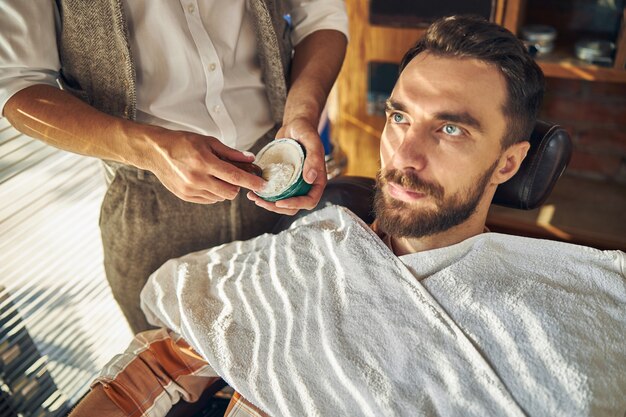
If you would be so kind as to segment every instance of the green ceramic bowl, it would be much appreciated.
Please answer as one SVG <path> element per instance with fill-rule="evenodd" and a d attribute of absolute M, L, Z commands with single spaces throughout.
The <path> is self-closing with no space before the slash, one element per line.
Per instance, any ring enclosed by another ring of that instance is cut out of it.
<path fill-rule="evenodd" d="M 265 200 L 272 202 L 292 197 L 306 195 L 311 188 L 311 185 L 304 181 L 302 174 L 305 156 L 305 150 L 300 143 L 292 139 L 285 138 L 283 139 L 275 139 L 258 152 L 254 163 L 263 169 L 263 177 L 268 183 L 264 190 L 255 193 Z"/>

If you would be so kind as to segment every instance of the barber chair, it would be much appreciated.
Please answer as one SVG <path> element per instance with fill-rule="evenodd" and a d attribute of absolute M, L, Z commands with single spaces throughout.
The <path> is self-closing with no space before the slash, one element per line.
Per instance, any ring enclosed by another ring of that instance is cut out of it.
<path fill-rule="evenodd" d="M 572 143 L 568 133 L 558 125 L 538 121 L 529 139 L 531 145 L 527 155 L 516 174 L 510 179 L 498 187 L 492 201 L 493 204 L 516 209 L 529 210 L 539 207 L 548 197 L 570 160 L 572 151 Z M 314 210 L 318 210 L 332 204 L 347 207 L 369 225 L 375 218 L 372 210 L 373 204 L 375 180 L 367 177 L 347 176 L 341 176 L 330 180 L 319 203 Z M 273 232 L 279 232 L 286 229 L 296 220 L 310 213 L 309 211 L 301 211 L 294 216 L 284 218 L 275 228 Z"/>
<path fill-rule="evenodd" d="M 539 207 L 547 198 L 569 162 L 572 151 L 571 139 L 566 131 L 557 125 L 538 121 L 529 140 L 531 147 L 518 172 L 508 181 L 498 187 L 492 201 L 495 204 L 507 207 L 528 210 Z M 341 176 L 330 180 L 320 201 L 313 211 L 332 205 L 340 205 L 348 208 L 368 224 L 374 222 L 373 204 L 375 180 L 367 177 L 349 176 Z M 219 415 L 205 412 L 215 405 L 212 396 L 227 384 L 220 380 L 204 393 L 198 402 L 193 404 L 182 402 L 174 407 L 168 415 L 170 417 L 195 416 L 200 417 Z M 296 220 L 311 212 L 302 210 L 294 216 L 285 216 L 274 229 L 275 233 L 285 230 Z"/>

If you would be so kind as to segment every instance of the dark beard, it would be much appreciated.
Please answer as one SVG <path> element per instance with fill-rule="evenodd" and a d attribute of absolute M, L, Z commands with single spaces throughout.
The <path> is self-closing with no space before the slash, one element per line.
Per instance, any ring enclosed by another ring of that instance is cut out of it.
<path fill-rule="evenodd" d="M 378 227 L 389 236 L 418 238 L 443 232 L 462 223 L 470 217 L 475 211 L 485 190 L 498 161 L 497 161 L 476 180 L 473 188 L 446 198 L 444 189 L 441 185 L 424 181 L 411 171 L 390 170 L 383 173 L 382 169 L 378 173 L 374 207 Z M 437 208 L 432 209 L 411 207 L 411 204 L 384 195 L 382 191 L 383 185 L 389 182 L 396 183 L 410 190 L 424 193 L 435 199 Z"/>

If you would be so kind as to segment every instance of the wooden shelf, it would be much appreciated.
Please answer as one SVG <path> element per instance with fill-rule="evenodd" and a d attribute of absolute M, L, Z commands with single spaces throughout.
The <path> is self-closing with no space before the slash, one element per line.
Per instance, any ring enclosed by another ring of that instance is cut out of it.
<path fill-rule="evenodd" d="M 545 2 L 541 0 L 509 0 L 512 4 L 517 4 L 518 8 L 512 11 L 518 19 L 514 22 L 517 26 L 506 26 L 519 36 L 522 24 L 544 24 L 554 27 L 557 31 L 556 43 L 554 51 L 547 55 L 537 57 L 537 61 L 547 77 L 603 82 L 626 83 L 626 6 L 622 11 L 621 26 L 615 38 L 608 33 L 600 31 L 592 25 L 586 28 L 581 27 L 580 23 L 578 29 L 572 29 L 572 25 L 569 19 L 577 19 L 570 15 L 575 14 L 576 6 L 572 2 L 569 10 L 565 6 L 566 2 Z M 614 63 L 612 67 L 593 65 L 577 58 L 574 51 L 576 42 L 584 39 L 595 39 L 614 42 L 615 46 Z M 590 24 L 593 18 L 589 17 Z"/>
<path fill-rule="evenodd" d="M 542 69 L 546 77 L 551 77 L 606 82 L 615 82 L 626 83 L 626 70 L 616 67 L 609 67 L 593 65 L 579 59 L 573 56 L 573 52 L 568 51 L 574 47 L 568 48 L 561 44 L 556 50 L 548 55 L 536 57 L 536 61 Z"/>
<path fill-rule="evenodd" d="M 624 70 L 607 67 L 603 67 L 582 63 L 576 60 L 561 61 L 557 62 L 545 61 L 538 59 L 537 62 L 543 71 L 546 77 L 552 77 L 581 80 L 592 81 L 626 83 L 626 71 Z"/>

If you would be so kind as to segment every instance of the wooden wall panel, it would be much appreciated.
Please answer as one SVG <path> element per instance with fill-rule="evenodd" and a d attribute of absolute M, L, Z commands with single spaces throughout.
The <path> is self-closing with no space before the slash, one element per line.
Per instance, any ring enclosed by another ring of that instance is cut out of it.
<path fill-rule="evenodd" d="M 347 0 L 347 5 L 350 23 L 350 41 L 345 61 L 336 86 L 336 108 L 332 115 L 334 136 L 348 158 L 347 175 L 375 176 L 379 163 L 378 151 L 380 134 L 384 125 L 384 118 L 377 116 L 369 116 L 366 111 L 367 97 L 367 66 L 369 61 L 390 62 L 399 62 L 404 54 L 417 40 L 424 30 L 389 28 L 369 25 L 368 2 L 361 0 Z"/>
<path fill-rule="evenodd" d="M 505 0 L 498 3 L 504 5 L 503 21 L 497 21 L 497 23 L 501 24 L 512 32 L 517 35 L 520 28 L 522 24 L 525 19 L 526 0 Z"/>
<path fill-rule="evenodd" d="M 626 69 L 626 7 L 624 7 L 622 14 L 622 19 L 619 33 L 618 37 L 616 41 L 616 50 L 614 68 L 618 70 L 622 70 Z"/>

